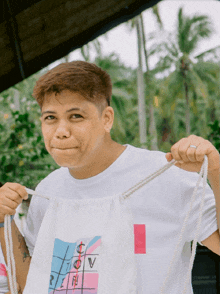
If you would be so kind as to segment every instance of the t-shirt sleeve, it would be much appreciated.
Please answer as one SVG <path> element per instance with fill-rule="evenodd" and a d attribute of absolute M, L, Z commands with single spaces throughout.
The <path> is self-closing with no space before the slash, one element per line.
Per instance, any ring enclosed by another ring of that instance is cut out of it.
<path fill-rule="evenodd" d="M 213 192 L 207 182 L 205 190 L 205 199 L 203 209 L 202 220 L 198 241 L 202 246 L 201 242 L 207 238 L 218 229 L 217 225 L 216 212 L 215 197 Z M 199 177 L 200 176 L 196 173 L 181 171 L 182 180 L 181 181 L 182 186 L 180 190 L 181 192 L 181 199 L 184 204 L 183 214 L 182 216 L 184 221 L 186 215 L 190 208 L 190 202 L 192 198 L 193 192 Z M 203 180 L 201 180 L 191 212 L 187 223 L 186 232 L 186 241 L 190 242 L 195 239 L 197 228 L 197 222 L 199 217 L 200 207 L 203 191 Z"/>
<path fill-rule="evenodd" d="M 49 203 L 49 200 L 46 199 L 41 197 L 36 196 L 32 196 L 27 216 L 26 221 L 23 232 L 24 232 L 24 237 L 31 256 L 33 255 L 33 253 L 38 233 L 44 216 Z M 42 191 L 40 183 L 36 188 L 35 191 L 40 193 Z"/>

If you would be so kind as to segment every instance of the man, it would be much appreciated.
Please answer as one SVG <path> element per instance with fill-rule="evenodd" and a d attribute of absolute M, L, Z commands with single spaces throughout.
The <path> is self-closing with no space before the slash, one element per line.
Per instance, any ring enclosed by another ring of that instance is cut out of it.
<path fill-rule="evenodd" d="M 192 135 L 177 142 L 166 155 L 161 152 L 144 150 L 128 145 L 121 145 L 111 139 L 110 133 L 114 118 L 114 111 L 110 105 L 111 93 L 111 83 L 109 75 L 93 64 L 79 61 L 62 64 L 51 70 L 39 79 L 32 94 L 41 107 L 42 114 L 41 118 L 43 135 L 46 148 L 56 162 L 61 168 L 51 173 L 37 186 L 36 191 L 49 197 L 60 196 L 67 199 L 99 198 L 122 193 L 164 165 L 173 158 L 179 162 L 150 183 L 141 188 L 129 199 L 132 209 L 135 225 L 142 225 L 144 238 L 141 245 L 143 250 L 135 255 L 138 267 L 138 293 L 158 293 L 166 274 L 188 207 L 205 154 L 209 160 L 208 175 L 212 190 L 207 185 L 202 227 L 199 238 L 199 242 L 214 252 L 219 255 L 219 217 L 220 207 L 219 184 L 219 153 L 210 142 L 200 137 Z M 170 286 L 169 293 L 180 293 L 189 264 L 190 254 L 190 243 L 195 235 L 195 223 L 198 217 L 200 197 L 198 196 L 193 206 L 186 231 L 181 244 L 180 253 L 174 265 Z M 24 231 L 25 240 L 32 257 L 40 226 L 48 205 L 48 200 L 33 195 L 27 217 L 27 225 Z M 0 190 L 0 203 L 1 223 L 5 214 L 15 214 L 14 210 L 26 195 L 25 188 L 18 184 L 7 183 Z M 24 241 L 14 223 L 13 226 L 13 236 L 17 268 L 17 278 L 18 282 L 23 290 L 30 260 Z M 191 282 L 187 289 L 187 294 L 192 293 Z M 201 194 L 202 189 L 201 184 L 197 195 Z M 3 240 L 3 252 L 6 252 Z"/>

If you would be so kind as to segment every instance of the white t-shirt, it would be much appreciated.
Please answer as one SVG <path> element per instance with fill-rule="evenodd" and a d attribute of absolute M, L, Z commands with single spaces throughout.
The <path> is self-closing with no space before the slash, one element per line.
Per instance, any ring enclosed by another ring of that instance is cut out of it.
<path fill-rule="evenodd" d="M 138 294 L 158 294 L 161 286 L 167 273 L 186 213 L 189 209 L 189 204 L 198 178 L 198 174 L 185 171 L 173 166 L 156 178 L 138 190 L 128 198 L 132 209 L 136 231 L 141 233 L 134 236 L 134 239 L 136 251 L 135 255 L 138 269 Z M 117 160 L 105 170 L 96 176 L 86 179 L 75 179 L 70 174 L 68 168 L 61 167 L 50 174 L 40 182 L 36 189 L 39 193 L 53 197 L 55 196 L 70 199 L 96 198 L 110 196 L 124 192 L 141 180 L 165 165 L 167 161 L 163 152 L 146 150 L 127 145 L 127 147 Z M 178 255 L 173 267 L 170 279 L 168 282 L 169 288 L 169 294 L 174 294 L 181 293 L 189 264 L 191 252 L 190 242 L 195 237 L 196 221 L 197 221 L 202 189 L 202 184 L 201 184 L 191 213 L 185 233 L 183 237 Z M 32 255 L 40 226 L 49 202 L 48 200 L 33 195 L 27 217 L 27 222 L 24 232 L 25 239 L 31 255 Z M 217 230 L 217 226 L 215 202 L 214 194 L 207 183 L 203 217 L 201 229 L 199 237 L 199 242 L 204 240 Z M 191 283 L 189 283 L 187 294 L 193 293 Z"/>
<path fill-rule="evenodd" d="M 8 292 L 9 290 L 8 285 L 7 274 L 6 265 L 2 250 L 1 246 L 1 242 L 0 245 L 0 294 L 3 294 Z"/>

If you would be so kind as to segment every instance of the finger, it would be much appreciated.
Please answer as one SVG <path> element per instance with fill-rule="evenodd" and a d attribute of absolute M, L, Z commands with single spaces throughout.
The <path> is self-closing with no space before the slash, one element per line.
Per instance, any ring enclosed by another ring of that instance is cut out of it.
<path fill-rule="evenodd" d="M 195 155 L 195 151 L 196 149 L 189 146 L 192 144 L 187 137 L 180 146 L 179 149 L 179 153 L 182 159 L 185 163 L 191 162 L 195 162 L 196 160 Z"/>
<path fill-rule="evenodd" d="M 197 146 L 195 157 L 196 155 L 196 160 L 200 162 L 203 162 L 205 154 L 206 155 L 207 155 L 212 152 L 213 149 L 211 143 L 209 141 L 205 140 L 205 142 L 200 144 L 199 146 L 198 144 L 198 148 Z"/>
<path fill-rule="evenodd" d="M 11 183 L 9 182 L 5 184 L 5 186 L 17 193 L 18 193 L 18 194 L 22 199 L 26 199 L 28 198 L 28 194 L 25 188 L 25 186 L 23 186 L 17 183 Z"/>
<path fill-rule="evenodd" d="M 167 152 L 165 156 L 168 162 L 172 160 L 173 158 L 172 153 L 168 152 L 168 154 Z"/>
<path fill-rule="evenodd" d="M 196 159 L 196 155 L 197 149 L 192 147 L 190 147 L 190 145 L 193 145 L 191 144 L 190 144 L 188 148 L 187 151 L 187 158 L 188 158 L 190 162 L 196 162 L 197 160 Z"/>
<path fill-rule="evenodd" d="M 16 211 L 16 210 L 11 208 L 7 206 L 2 205 L 1 207 L 1 211 L 0 214 L 3 215 L 9 214 L 10 215 L 15 215 Z"/>
<path fill-rule="evenodd" d="M 187 149 L 186 138 L 183 138 L 171 147 L 171 151 L 173 158 L 177 161 L 183 161 L 187 162 L 188 160 L 188 159 L 184 157 L 184 152 L 185 154 Z"/>
<path fill-rule="evenodd" d="M 179 144 L 179 142 L 175 143 L 171 148 L 171 153 L 173 158 L 178 161 L 178 160 L 182 160 L 181 159 L 178 152 Z"/>
<path fill-rule="evenodd" d="M 25 188 L 25 186 L 23 186 L 17 183 L 10 183 L 12 184 L 8 187 L 18 193 L 19 195 L 22 199 L 26 199 L 28 198 L 28 194 Z"/>
<path fill-rule="evenodd" d="M 20 203 L 18 203 L 6 197 L 3 198 L 3 200 L 2 198 L 0 202 L 2 207 L 2 205 L 9 207 L 13 209 L 16 209 L 21 202 L 22 202 L 22 201 L 21 197 L 20 200 L 21 198 Z"/>
<path fill-rule="evenodd" d="M 23 199 L 21 197 L 18 193 L 13 190 L 9 189 L 11 188 L 6 187 L 5 189 L 1 191 L 1 195 L 5 196 L 4 197 L 4 198 L 1 197 L 1 199 L 3 202 L 2 198 L 3 199 L 8 199 L 17 203 L 17 205 L 21 203 Z"/>

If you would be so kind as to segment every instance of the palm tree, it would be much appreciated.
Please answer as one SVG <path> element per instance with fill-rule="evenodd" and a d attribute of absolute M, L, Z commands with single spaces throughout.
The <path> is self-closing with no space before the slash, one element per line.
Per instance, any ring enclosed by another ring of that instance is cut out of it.
<path fill-rule="evenodd" d="M 160 51 L 160 47 L 155 48 L 150 48 L 149 52 L 147 49 L 146 40 L 145 30 L 144 27 L 144 23 L 142 14 L 140 14 L 140 20 L 142 35 L 143 48 L 145 59 L 146 70 L 145 79 L 146 83 L 148 86 L 147 96 L 150 98 L 149 101 L 149 132 L 151 140 L 150 141 L 150 149 L 153 150 L 158 150 L 157 130 L 156 126 L 155 117 L 155 113 L 153 101 L 153 97 L 155 96 L 153 93 L 157 87 L 156 86 L 156 85 L 153 72 L 149 70 L 149 57 L 159 51 Z M 162 23 L 158 7 L 158 5 L 154 5 L 152 8 L 153 14 L 156 16 L 157 22 L 159 25 L 160 31 L 163 27 L 163 23 Z M 153 87 L 154 91 L 150 91 Z"/>
<path fill-rule="evenodd" d="M 146 116 L 145 95 L 143 68 L 142 54 L 143 46 L 142 29 L 140 21 L 140 17 L 135 17 L 134 22 L 136 29 L 137 33 L 138 51 L 138 61 L 137 76 L 137 80 L 138 100 L 138 108 L 139 126 L 140 142 L 142 148 L 146 147 L 147 139 L 147 135 Z"/>
<path fill-rule="evenodd" d="M 110 75 L 112 83 L 112 95 L 111 106 L 113 107 L 115 114 L 114 125 L 111 134 L 113 139 L 123 144 L 128 143 L 133 145 L 135 138 L 138 131 L 137 112 L 136 106 L 132 98 L 134 96 L 133 89 L 132 81 L 134 80 L 133 74 L 133 70 L 124 66 L 121 62 L 116 54 L 112 54 L 108 56 L 97 56 L 94 62 L 100 67 L 104 70 Z"/>
<path fill-rule="evenodd" d="M 191 132 L 190 117 L 190 110 L 191 106 L 195 101 L 193 100 L 200 99 L 205 100 L 208 96 L 208 91 L 206 83 L 201 78 L 199 73 L 195 70 L 196 66 L 196 62 L 193 59 L 193 54 L 200 41 L 205 38 L 209 38 L 213 31 L 210 20 L 209 20 L 208 16 L 202 15 L 196 15 L 192 17 L 185 16 L 181 7 L 178 13 L 178 22 L 175 34 L 174 35 L 176 39 L 172 40 L 172 35 L 169 42 L 164 43 L 164 50 L 168 54 L 159 61 L 158 66 L 171 70 L 171 73 L 167 79 L 169 85 L 170 95 L 175 98 L 183 96 L 186 102 L 185 119 L 186 133 L 188 136 Z"/>
<path fill-rule="evenodd" d="M 139 125 L 140 141 L 142 148 L 146 147 L 147 141 L 147 127 L 146 116 L 145 95 L 150 99 L 148 99 L 149 109 L 149 135 L 150 139 L 149 146 L 151 150 L 158 150 L 157 132 L 154 114 L 153 97 L 153 93 L 148 89 L 152 88 L 152 80 L 153 78 L 149 68 L 149 57 L 155 53 L 156 53 L 159 48 L 155 50 L 155 48 L 149 53 L 146 46 L 146 37 L 144 29 L 144 24 L 142 14 L 139 15 L 127 23 L 131 30 L 132 29 L 136 28 L 137 33 L 138 51 L 138 60 L 137 77 L 138 99 L 138 105 Z M 161 29 L 162 27 L 162 23 L 157 4 L 151 8 L 154 14 Z M 145 76 L 143 73 L 143 64 L 142 53 L 144 53 L 146 69 Z"/>
<path fill-rule="evenodd" d="M 104 56 L 102 53 L 101 43 L 97 38 L 95 40 L 85 45 L 81 49 L 81 53 L 85 61 L 92 62 L 96 64 L 104 70 L 110 75 L 112 83 L 112 96 L 111 105 L 114 109 L 115 115 L 114 124 L 111 133 L 113 139 L 123 144 L 128 143 L 133 144 L 135 140 L 135 145 L 139 145 L 136 139 L 136 135 L 138 131 L 138 126 L 136 118 L 137 112 L 137 108 L 132 99 L 133 93 L 133 88 L 131 91 L 131 86 L 133 79 L 133 71 L 122 64 L 117 55 L 113 53 L 108 56 Z M 95 60 L 91 55 L 91 50 L 94 49 L 96 53 Z"/>
<path fill-rule="evenodd" d="M 91 50 L 94 49 L 97 55 L 97 56 L 101 57 L 102 55 L 101 44 L 98 38 L 97 38 L 81 47 L 80 50 L 81 54 L 83 57 L 85 61 L 90 62 L 91 62 Z"/>

